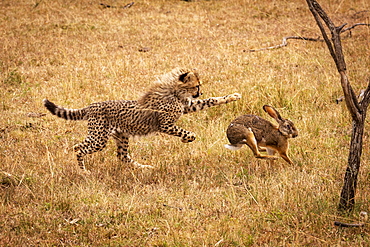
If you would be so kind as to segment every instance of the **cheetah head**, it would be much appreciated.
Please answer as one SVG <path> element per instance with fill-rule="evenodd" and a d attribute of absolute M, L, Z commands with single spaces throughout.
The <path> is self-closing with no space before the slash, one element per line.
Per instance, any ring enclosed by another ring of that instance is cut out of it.
<path fill-rule="evenodd" d="M 198 73 L 193 70 L 192 71 L 188 71 L 183 73 L 179 75 L 178 82 L 178 86 L 179 92 L 181 92 L 183 98 L 196 98 L 202 95 L 201 88 L 200 89 L 201 83 Z"/>

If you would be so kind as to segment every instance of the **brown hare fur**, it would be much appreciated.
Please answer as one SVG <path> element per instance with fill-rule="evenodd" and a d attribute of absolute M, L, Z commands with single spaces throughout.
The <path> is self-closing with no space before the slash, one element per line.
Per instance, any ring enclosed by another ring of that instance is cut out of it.
<path fill-rule="evenodd" d="M 288 147 L 288 139 L 298 137 L 298 131 L 291 120 L 282 118 L 277 110 L 270 106 L 264 105 L 262 109 L 278 122 L 278 126 L 277 126 L 266 120 L 256 115 L 243 115 L 238 117 L 231 122 L 227 129 L 227 137 L 230 143 L 224 146 L 227 148 L 233 150 L 238 150 L 245 144 L 252 150 L 256 158 L 273 160 L 278 158 L 274 155 L 277 151 L 283 159 L 290 164 L 294 164 L 287 155 Z M 260 151 L 267 151 L 267 155 L 260 154 Z"/>

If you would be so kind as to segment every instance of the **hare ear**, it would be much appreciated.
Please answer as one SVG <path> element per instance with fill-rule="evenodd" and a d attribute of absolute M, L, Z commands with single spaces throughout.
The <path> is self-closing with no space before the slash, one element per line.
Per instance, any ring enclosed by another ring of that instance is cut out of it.
<path fill-rule="evenodd" d="M 277 121 L 278 121 L 278 122 L 283 120 L 278 111 L 272 107 L 267 105 L 264 105 L 263 108 L 265 112 L 266 112 L 273 118 Z"/>

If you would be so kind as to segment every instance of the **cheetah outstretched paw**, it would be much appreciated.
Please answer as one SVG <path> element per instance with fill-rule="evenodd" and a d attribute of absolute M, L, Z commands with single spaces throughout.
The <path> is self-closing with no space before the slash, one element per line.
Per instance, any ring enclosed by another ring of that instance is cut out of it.
<path fill-rule="evenodd" d="M 226 99 L 228 103 L 229 102 L 234 101 L 241 99 L 242 95 L 238 93 L 233 93 L 235 94 L 228 95 Z"/>

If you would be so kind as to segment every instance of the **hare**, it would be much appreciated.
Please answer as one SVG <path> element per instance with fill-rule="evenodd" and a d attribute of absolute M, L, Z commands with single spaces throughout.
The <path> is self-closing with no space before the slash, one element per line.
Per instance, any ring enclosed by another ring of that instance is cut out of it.
<path fill-rule="evenodd" d="M 237 150 L 241 148 L 244 143 L 253 151 L 255 158 L 274 160 L 278 158 L 273 155 L 277 152 L 287 162 L 292 165 L 293 163 L 287 155 L 288 145 L 288 138 L 294 138 L 298 136 L 298 131 L 291 120 L 282 118 L 277 110 L 270 106 L 264 104 L 263 108 L 270 116 L 276 120 L 279 126 L 276 126 L 270 122 L 256 115 L 247 115 L 239 116 L 230 123 L 226 132 L 230 144 L 225 145 L 226 148 L 233 150 Z M 267 155 L 262 155 L 259 151 L 267 151 Z"/>

